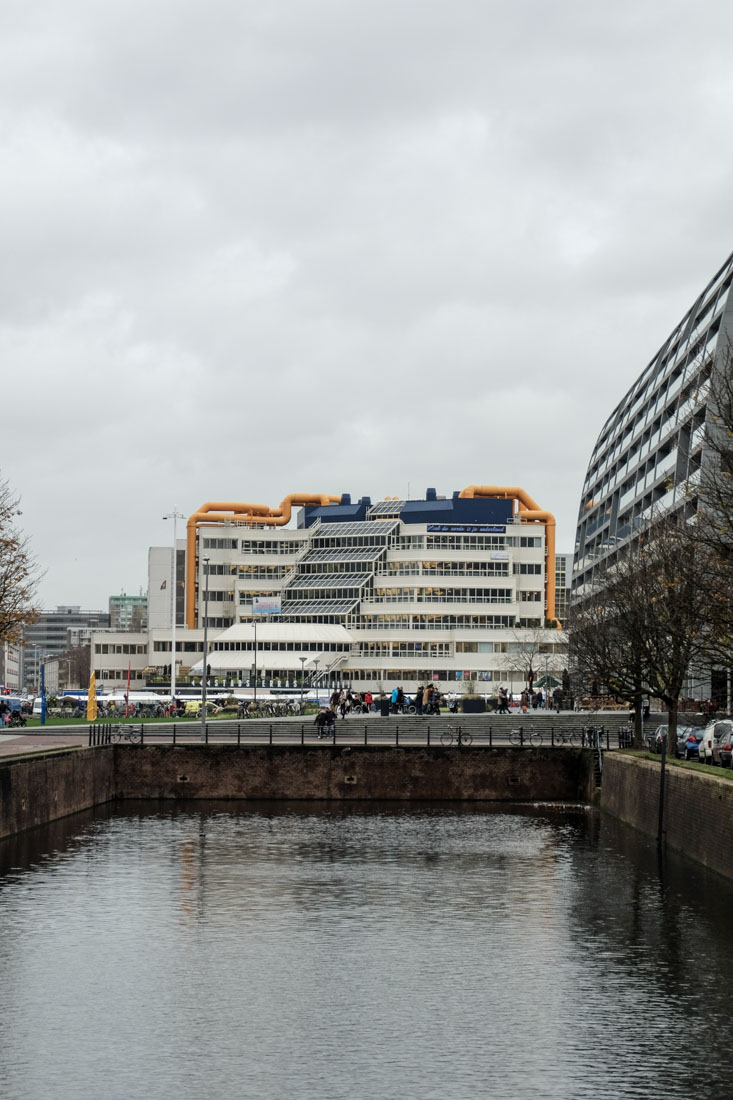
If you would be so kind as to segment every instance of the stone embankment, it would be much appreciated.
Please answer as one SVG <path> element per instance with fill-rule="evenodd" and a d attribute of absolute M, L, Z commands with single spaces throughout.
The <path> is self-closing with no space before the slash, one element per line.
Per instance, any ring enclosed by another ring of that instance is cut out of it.
<path fill-rule="evenodd" d="M 728 841 L 730 826 L 733 815 L 733 780 L 711 768 L 702 766 L 684 767 L 668 764 L 665 770 L 665 784 L 662 829 L 662 847 L 679 852 L 729 878 L 733 878 L 733 849 Z M 655 839 L 659 833 L 660 785 L 661 769 L 659 760 L 649 760 L 622 753 L 614 753 L 605 755 L 600 809 Z"/>
<path fill-rule="evenodd" d="M 515 802 L 589 802 L 595 789 L 593 752 L 575 748 L 450 748 L 417 746 L 249 745 L 199 744 L 176 745 L 148 744 L 144 746 L 117 745 L 65 751 L 46 756 L 9 759 L 0 763 L 0 838 L 115 799 L 218 799 L 457 800 Z"/>

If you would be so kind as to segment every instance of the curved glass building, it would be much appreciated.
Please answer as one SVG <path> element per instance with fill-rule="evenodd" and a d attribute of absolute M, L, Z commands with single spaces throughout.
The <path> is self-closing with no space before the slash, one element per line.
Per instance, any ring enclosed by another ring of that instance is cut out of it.
<path fill-rule="evenodd" d="M 733 329 L 733 301 L 731 294 L 733 259 L 731 255 L 608 418 L 595 444 L 584 483 L 579 512 L 572 581 L 572 598 L 580 598 L 595 574 L 611 566 L 619 547 L 635 537 L 654 511 L 697 511 L 695 487 L 704 458 L 704 439 L 711 367 L 719 351 L 727 358 Z"/>

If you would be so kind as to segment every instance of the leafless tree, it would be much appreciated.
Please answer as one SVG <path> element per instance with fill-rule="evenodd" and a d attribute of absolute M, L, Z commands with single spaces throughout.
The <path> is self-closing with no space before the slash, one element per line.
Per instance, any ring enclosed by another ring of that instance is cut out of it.
<path fill-rule="evenodd" d="M 16 644 L 22 642 L 23 628 L 38 619 L 39 610 L 36 606 L 36 590 L 41 575 L 27 539 L 18 526 L 17 517 L 21 515 L 19 498 L 12 490 L 7 481 L 0 480 L 0 641 Z"/>
<path fill-rule="evenodd" d="M 550 631 L 546 629 L 521 628 L 513 630 L 511 648 L 516 666 L 523 676 L 530 693 L 539 675 L 546 670 L 557 675 L 561 673 L 565 660 L 565 655 L 551 652 L 551 648 L 564 641 L 564 634 L 558 630 L 555 637 L 549 640 Z"/>
<path fill-rule="evenodd" d="M 91 644 L 68 648 L 58 659 L 61 666 L 65 672 L 66 687 L 85 687 L 89 682 L 91 670 Z"/>
<path fill-rule="evenodd" d="M 571 649 L 575 663 L 589 676 L 595 676 L 613 690 L 631 696 L 638 716 L 642 691 L 665 702 L 669 713 L 668 746 L 670 753 L 675 753 L 678 706 L 685 679 L 710 660 L 716 627 L 708 593 L 702 580 L 707 576 L 707 549 L 698 541 L 696 521 L 672 515 L 654 517 L 637 543 L 630 545 L 591 596 L 579 602 L 571 623 Z M 637 717 L 637 738 L 641 731 Z"/>

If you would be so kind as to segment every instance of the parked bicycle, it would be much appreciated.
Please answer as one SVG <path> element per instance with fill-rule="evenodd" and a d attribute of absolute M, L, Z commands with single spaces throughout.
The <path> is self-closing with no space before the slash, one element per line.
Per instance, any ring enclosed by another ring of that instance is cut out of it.
<path fill-rule="evenodd" d="M 458 748 L 471 745 L 472 741 L 472 736 L 468 731 L 464 731 L 460 725 L 455 729 L 450 727 L 441 734 L 441 744 L 446 747 L 452 746 L 455 742 Z"/>
<path fill-rule="evenodd" d="M 555 733 L 554 738 L 556 745 L 568 745 L 576 747 L 580 741 L 580 736 L 577 731 L 573 730 L 567 731 L 562 729 Z"/>
<path fill-rule="evenodd" d="M 113 743 L 120 743 L 124 741 L 133 744 L 140 743 L 142 735 L 141 727 L 134 725 L 117 725 L 110 728 L 110 741 Z"/>
<path fill-rule="evenodd" d="M 524 746 L 527 742 L 533 747 L 538 747 L 542 745 L 543 741 L 543 734 L 538 730 L 531 726 L 527 726 L 511 730 L 509 737 L 511 746 Z"/>

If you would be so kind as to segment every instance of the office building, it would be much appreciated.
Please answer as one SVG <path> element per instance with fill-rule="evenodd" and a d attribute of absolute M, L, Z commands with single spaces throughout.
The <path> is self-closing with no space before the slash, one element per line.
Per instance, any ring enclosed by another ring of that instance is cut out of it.
<path fill-rule="evenodd" d="M 698 510 L 695 489 L 706 454 L 704 446 L 711 371 L 728 358 L 733 321 L 732 287 L 733 254 L 715 275 L 607 419 L 592 452 L 582 492 L 577 529 L 572 588 L 573 598 L 580 599 L 593 578 L 606 572 L 622 547 L 637 537 L 653 514 L 679 512 L 690 516 Z"/>
<path fill-rule="evenodd" d="M 38 690 L 40 686 L 40 670 L 43 659 L 47 656 L 59 657 L 71 646 L 70 632 L 82 628 L 95 629 L 110 628 L 110 617 L 108 612 L 85 610 L 75 605 L 61 605 L 53 611 L 49 610 L 43 611 L 35 622 L 25 627 L 24 634 L 23 663 L 23 683 L 27 690 Z"/>
<path fill-rule="evenodd" d="M 189 519 L 184 568 L 185 623 L 176 632 L 176 652 L 180 676 L 201 673 L 202 626 L 208 622 L 211 676 L 238 688 L 256 680 L 268 686 L 292 685 L 301 680 L 388 690 L 400 683 L 408 692 L 425 683 L 438 684 L 443 690 L 492 692 L 502 683 L 518 691 L 525 685 L 528 654 L 536 671 L 556 683 L 565 661 L 563 633 L 545 624 L 555 622 L 555 523 L 551 514 L 539 508 L 521 488 L 471 486 L 444 499 L 431 488 L 421 500 L 351 501 L 350 496 L 296 495 L 275 508 L 234 503 L 205 506 Z M 171 603 L 167 581 L 172 571 L 172 549 L 150 549 L 150 611 L 156 625 L 145 633 L 94 638 L 93 663 L 104 686 L 121 686 L 128 661 L 138 681 L 169 675 L 171 656 Z M 300 508 L 295 527 L 287 525 L 295 508 Z"/>
<path fill-rule="evenodd" d="M 122 593 L 120 595 L 110 596 L 109 601 L 110 628 L 116 631 L 137 631 L 146 630 L 148 623 L 148 600 L 146 595 L 129 595 Z"/>

